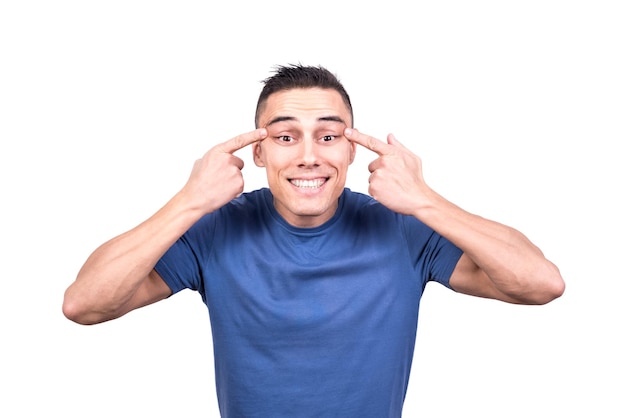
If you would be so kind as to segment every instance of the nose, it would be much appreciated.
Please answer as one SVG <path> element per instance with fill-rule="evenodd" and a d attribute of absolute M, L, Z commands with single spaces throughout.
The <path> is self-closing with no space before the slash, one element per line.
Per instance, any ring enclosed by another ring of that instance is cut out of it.
<path fill-rule="evenodd" d="M 319 165 L 319 159 L 320 157 L 318 148 L 318 144 L 311 138 L 305 138 L 300 144 L 299 166 L 304 167 L 315 166 Z"/>

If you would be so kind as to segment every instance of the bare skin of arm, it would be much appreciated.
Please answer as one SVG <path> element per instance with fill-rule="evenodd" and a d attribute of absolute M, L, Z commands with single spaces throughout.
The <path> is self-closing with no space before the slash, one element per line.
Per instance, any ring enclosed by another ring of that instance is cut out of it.
<path fill-rule="evenodd" d="M 232 154 L 236 151 L 266 137 L 266 129 L 257 129 L 215 146 L 194 164 L 189 180 L 180 191 L 157 212 L 143 223 L 103 244 L 90 255 L 80 270 L 76 279 L 66 290 L 63 303 L 63 313 L 68 319 L 81 324 L 94 324 L 117 318 L 133 310 L 166 298 L 171 294 L 171 290 L 154 269 L 161 256 L 196 222 L 203 216 L 223 206 L 243 191 L 242 160 Z"/>
<path fill-rule="evenodd" d="M 421 159 L 400 143 L 391 133 L 385 142 L 351 129 L 346 129 L 345 135 L 350 140 L 378 154 L 378 158 L 370 163 L 369 194 L 391 210 L 416 217 L 460 248 L 463 253 L 450 279 L 451 288 L 461 293 L 500 300 L 511 303 L 528 304 L 545 304 L 562 295 L 565 285 L 557 267 L 545 257 L 539 248 L 520 232 L 513 228 L 470 213 L 448 201 L 429 187 L 423 179 Z"/>

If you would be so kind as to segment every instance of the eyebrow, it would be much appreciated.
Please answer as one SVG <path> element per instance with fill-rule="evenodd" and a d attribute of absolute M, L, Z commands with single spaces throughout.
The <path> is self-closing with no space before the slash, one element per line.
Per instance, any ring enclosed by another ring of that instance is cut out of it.
<path fill-rule="evenodd" d="M 274 118 L 264 126 L 268 127 L 273 124 L 286 121 L 297 121 L 298 119 L 292 116 L 279 116 Z M 318 122 L 337 122 L 341 123 L 346 124 L 342 118 L 338 116 L 324 116 L 317 119 Z"/>

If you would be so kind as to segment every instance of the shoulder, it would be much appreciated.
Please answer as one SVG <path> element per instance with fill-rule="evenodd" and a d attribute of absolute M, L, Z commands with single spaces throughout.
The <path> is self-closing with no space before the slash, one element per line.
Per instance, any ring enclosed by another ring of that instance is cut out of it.
<path fill-rule="evenodd" d="M 341 197 L 344 201 L 339 203 L 342 208 L 344 220 L 353 223 L 360 228 L 365 228 L 377 230 L 396 227 L 404 223 L 404 215 L 399 214 L 391 210 L 367 194 L 352 191 L 346 187 Z"/>
<path fill-rule="evenodd" d="M 243 193 L 225 205 L 216 212 L 216 216 L 241 216 L 244 214 L 250 214 L 265 210 L 267 207 L 268 202 L 271 202 L 271 194 L 267 188 L 263 188 L 252 191 Z"/>
<path fill-rule="evenodd" d="M 352 191 L 347 187 L 341 197 L 345 199 L 345 212 L 359 220 L 363 223 L 370 225 L 375 225 L 379 228 L 398 228 L 412 235 L 432 235 L 434 231 L 418 219 L 412 216 L 398 213 L 388 208 L 372 197 L 366 194 Z"/>
<path fill-rule="evenodd" d="M 265 195 L 269 192 L 264 189 L 260 189 L 251 192 L 247 192 L 240 195 L 222 207 L 215 211 L 205 215 L 198 221 L 187 231 L 186 235 L 190 237 L 198 235 L 203 239 L 207 239 L 207 235 L 212 235 L 214 230 L 226 229 L 231 231 L 235 228 L 251 223 L 258 222 L 259 218 L 264 216 L 267 198 Z"/>
<path fill-rule="evenodd" d="M 209 215 L 217 230 L 224 230 L 232 232 L 242 229 L 242 230 L 264 224 L 269 216 L 270 211 L 269 207 L 272 203 L 272 199 L 268 189 L 259 189 L 249 192 L 243 193 L 225 205 L 217 211 Z"/>
<path fill-rule="evenodd" d="M 366 194 L 358 192 L 353 191 L 349 188 L 345 188 L 340 198 L 343 202 L 344 207 L 348 210 L 363 210 L 367 211 L 372 210 L 377 207 L 385 207 L 382 205 L 372 197 Z"/>
<path fill-rule="evenodd" d="M 251 191 L 242 193 L 237 197 L 224 206 L 227 208 L 254 207 L 261 205 L 266 202 L 268 197 L 271 197 L 271 194 L 268 188 L 262 188 Z"/>

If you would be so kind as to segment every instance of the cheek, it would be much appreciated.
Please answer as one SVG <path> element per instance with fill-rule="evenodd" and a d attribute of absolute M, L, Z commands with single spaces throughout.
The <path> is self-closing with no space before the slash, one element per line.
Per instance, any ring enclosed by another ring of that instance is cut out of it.
<path fill-rule="evenodd" d="M 276 171 L 291 164 L 289 163 L 295 161 L 295 157 L 294 152 L 287 147 L 272 146 L 271 144 L 263 145 L 263 149 L 258 158 L 268 170 Z"/>
<path fill-rule="evenodd" d="M 271 141 L 265 140 L 260 143 L 256 145 L 254 152 L 254 159 L 258 166 L 267 167 L 273 166 L 277 164 L 277 162 L 284 158 L 282 155 L 284 154 L 284 150 L 277 146 Z"/>
<path fill-rule="evenodd" d="M 337 150 L 335 152 L 335 156 L 334 160 L 341 165 L 350 165 L 354 161 L 356 148 L 354 144 L 346 140 L 345 143 L 345 148 L 342 143 L 341 151 Z"/>

